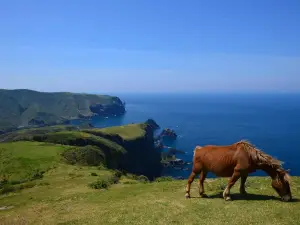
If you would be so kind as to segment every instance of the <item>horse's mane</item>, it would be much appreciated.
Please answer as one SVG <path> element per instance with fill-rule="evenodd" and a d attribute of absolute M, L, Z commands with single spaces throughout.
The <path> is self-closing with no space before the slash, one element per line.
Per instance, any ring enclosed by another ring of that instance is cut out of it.
<path fill-rule="evenodd" d="M 287 172 L 282 168 L 283 162 L 272 157 L 271 155 L 267 154 L 258 148 L 248 141 L 246 140 L 242 140 L 238 142 L 237 143 L 237 144 L 241 144 L 243 145 L 245 150 L 246 150 L 253 161 L 259 165 L 267 165 L 276 170 L 278 172 L 276 173 L 282 172 L 286 172 L 284 176 L 284 180 L 290 183 L 291 179 Z"/>
<path fill-rule="evenodd" d="M 283 162 L 272 157 L 271 155 L 267 154 L 258 148 L 248 141 L 246 140 L 242 140 L 238 142 L 237 143 L 237 144 L 241 144 L 243 145 L 245 150 L 247 151 L 253 161 L 258 164 L 263 165 L 267 165 L 275 169 L 281 169 L 283 164 Z"/>

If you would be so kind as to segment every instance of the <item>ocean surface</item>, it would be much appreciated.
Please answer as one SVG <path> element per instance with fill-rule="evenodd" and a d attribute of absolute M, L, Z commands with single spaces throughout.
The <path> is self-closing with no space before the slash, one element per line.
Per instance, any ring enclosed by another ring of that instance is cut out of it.
<path fill-rule="evenodd" d="M 176 131 L 178 139 L 171 145 L 188 153 L 184 155 L 177 154 L 177 157 L 188 161 L 192 161 L 192 156 L 193 150 L 196 145 L 204 145 L 208 144 L 225 145 L 231 144 L 242 139 L 247 139 L 259 148 L 269 154 L 285 162 L 284 168 L 291 169 L 290 175 L 300 175 L 300 94 L 193 94 L 127 94 L 122 95 L 118 95 L 126 104 L 127 113 L 122 117 L 118 118 L 98 119 L 93 119 L 92 123 L 98 127 L 104 127 L 139 122 L 143 122 L 150 118 L 154 119 L 162 128 L 170 128 Z M 171 169 L 165 169 L 162 175 L 181 176 L 186 177 L 190 174 L 191 170 L 184 171 Z M 252 175 L 265 175 L 264 172 L 258 171 Z M 208 177 L 214 177 L 210 173 Z"/>

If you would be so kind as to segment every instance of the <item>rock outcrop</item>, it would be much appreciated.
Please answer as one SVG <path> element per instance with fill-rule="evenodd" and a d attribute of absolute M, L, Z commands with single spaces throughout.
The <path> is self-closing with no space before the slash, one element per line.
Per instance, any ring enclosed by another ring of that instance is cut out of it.
<path fill-rule="evenodd" d="M 145 123 L 149 125 L 153 130 L 153 131 L 158 129 L 161 127 L 152 119 L 148 119 Z"/>
<path fill-rule="evenodd" d="M 177 139 L 177 135 L 174 130 L 167 128 L 163 129 L 163 130 L 159 136 L 159 138 L 165 138 L 165 137 L 175 140 Z"/>

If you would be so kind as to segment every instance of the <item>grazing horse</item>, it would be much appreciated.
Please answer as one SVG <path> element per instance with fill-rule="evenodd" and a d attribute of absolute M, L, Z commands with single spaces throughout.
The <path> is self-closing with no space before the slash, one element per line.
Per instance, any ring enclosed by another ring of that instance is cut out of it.
<path fill-rule="evenodd" d="M 208 172 L 212 172 L 218 177 L 230 177 L 229 181 L 223 193 L 223 197 L 226 201 L 231 199 L 230 194 L 230 190 L 239 178 L 241 178 L 240 189 L 240 194 L 246 194 L 245 188 L 245 184 L 248 174 L 255 172 L 257 170 L 263 170 L 272 178 L 272 186 L 284 202 L 292 199 L 292 196 L 290 188 L 290 177 L 288 174 L 288 170 L 284 170 L 281 166 L 282 163 L 269 155 L 258 149 L 254 145 L 244 140 L 242 140 L 231 145 L 224 146 L 208 145 L 203 147 L 197 146 L 194 150 L 192 174 L 190 174 L 186 188 L 186 198 L 190 198 L 190 187 L 196 175 L 200 173 L 199 186 L 199 193 L 201 197 L 208 197 L 204 192 L 204 186 L 203 184 Z"/>

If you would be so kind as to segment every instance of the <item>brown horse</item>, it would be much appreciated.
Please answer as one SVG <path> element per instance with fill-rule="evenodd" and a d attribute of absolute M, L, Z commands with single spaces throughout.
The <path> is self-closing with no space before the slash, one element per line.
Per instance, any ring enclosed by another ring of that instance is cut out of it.
<path fill-rule="evenodd" d="M 230 194 L 230 190 L 239 178 L 241 178 L 240 191 L 241 194 L 246 194 L 245 187 L 245 183 L 249 173 L 253 173 L 257 170 L 263 170 L 272 178 L 272 186 L 284 202 L 292 199 L 292 196 L 290 188 L 290 176 L 288 175 L 288 171 L 284 170 L 281 166 L 282 163 L 274 158 L 258 149 L 253 145 L 246 141 L 242 140 L 231 145 L 224 146 L 208 145 L 203 147 L 197 146 L 194 151 L 192 172 L 188 179 L 188 183 L 186 187 L 186 198 L 190 198 L 190 187 L 196 175 L 200 173 L 199 186 L 199 193 L 201 197 L 208 197 L 204 192 L 204 186 L 203 184 L 208 172 L 212 172 L 218 177 L 230 177 L 229 181 L 223 193 L 223 197 L 226 201 L 231 199 Z"/>

